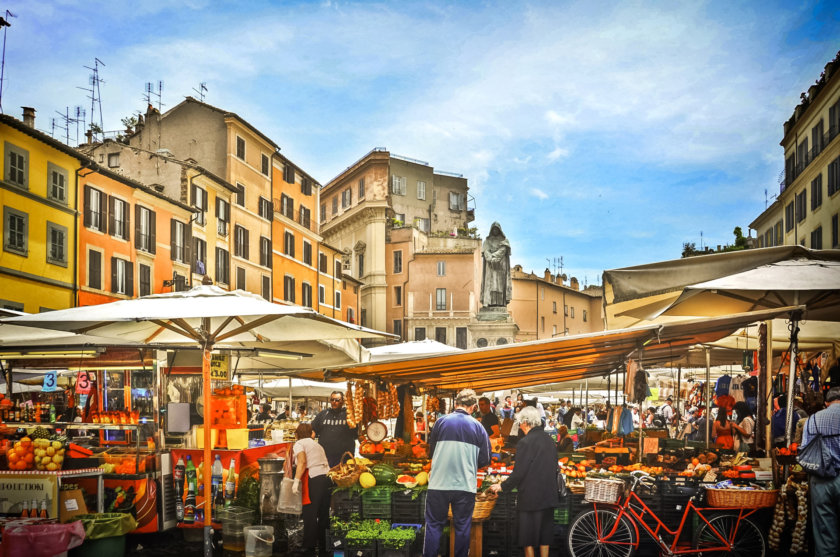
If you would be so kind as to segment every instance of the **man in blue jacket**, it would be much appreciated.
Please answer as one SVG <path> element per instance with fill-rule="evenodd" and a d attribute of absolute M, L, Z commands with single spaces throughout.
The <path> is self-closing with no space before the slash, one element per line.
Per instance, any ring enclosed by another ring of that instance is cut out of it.
<path fill-rule="evenodd" d="M 426 526 L 424 542 L 423 557 L 437 557 L 439 548 L 440 538 L 448 519 L 448 510 L 451 504 L 453 517 L 454 557 L 467 557 L 469 553 L 471 522 L 477 488 L 477 470 L 490 464 L 490 444 L 488 436 L 482 424 L 470 416 L 477 406 L 477 395 L 472 389 L 464 389 L 455 398 L 455 411 L 438 419 L 431 431 L 429 442 L 429 454 L 432 460 L 425 510 L 425 520 Z"/>

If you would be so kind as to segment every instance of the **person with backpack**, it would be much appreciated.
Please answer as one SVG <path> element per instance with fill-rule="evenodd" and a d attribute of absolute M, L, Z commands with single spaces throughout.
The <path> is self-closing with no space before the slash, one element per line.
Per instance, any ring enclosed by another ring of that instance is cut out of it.
<path fill-rule="evenodd" d="M 840 387 L 833 387 L 826 393 L 825 400 L 826 408 L 817 412 L 808 418 L 803 432 L 802 443 L 799 448 L 800 462 L 809 456 L 808 452 L 821 449 L 823 468 L 810 470 L 803 464 L 803 468 L 808 471 L 811 502 L 812 531 L 814 540 L 814 554 L 823 557 L 840 556 Z M 811 448 L 808 446 L 812 442 L 818 443 Z M 822 447 L 819 446 L 817 439 L 821 440 Z"/>

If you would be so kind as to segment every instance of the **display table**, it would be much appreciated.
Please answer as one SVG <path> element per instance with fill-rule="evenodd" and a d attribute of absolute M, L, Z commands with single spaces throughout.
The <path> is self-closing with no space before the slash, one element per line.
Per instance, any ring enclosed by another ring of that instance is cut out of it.
<path fill-rule="evenodd" d="M 104 495 L 103 470 L 99 468 L 52 471 L 12 471 L 4 470 L 0 471 L 0 491 L 6 499 L 9 511 L 15 512 L 11 508 L 17 504 L 28 503 L 34 499 L 40 504 L 42 500 L 47 500 L 47 511 L 49 517 L 58 517 L 58 494 L 62 481 L 67 478 L 96 478 L 97 486 L 96 494 L 97 498 L 97 512 L 104 513 Z"/>
<path fill-rule="evenodd" d="M 478 520 L 472 519 L 470 538 L 469 555 L 483 555 L 483 526 L 484 520 Z M 450 519 L 450 530 L 449 541 L 450 539 L 449 555 L 455 555 L 455 544 L 454 527 L 452 519 Z"/>

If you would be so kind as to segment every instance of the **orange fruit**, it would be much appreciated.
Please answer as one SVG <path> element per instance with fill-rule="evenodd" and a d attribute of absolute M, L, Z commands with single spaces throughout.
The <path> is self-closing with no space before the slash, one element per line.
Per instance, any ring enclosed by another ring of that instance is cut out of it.
<path fill-rule="evenodd" d="M 28 464 L 29 464 L 33 463 L 34 459 L 34 453 L 30 452 L 27 452 L 24 457 L 23 460 Z"/>
<path fill-rule="evenodd" d="M 13 464 L 17 463 L 20 457 L 19 456 L 14 450 L 12 450 L 7 455 L 9 463 L 13 465 Z"/>
<path fill-rule="evenodd" d="M 27 437 L 23 437 L 20 441 L 20 442 L 22 446 L 26 446 L 31 445 L 31 438 Z"/>

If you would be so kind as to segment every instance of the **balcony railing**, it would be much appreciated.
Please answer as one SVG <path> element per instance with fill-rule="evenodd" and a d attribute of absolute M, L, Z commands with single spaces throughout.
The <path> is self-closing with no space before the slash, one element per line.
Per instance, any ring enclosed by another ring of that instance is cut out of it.
<path fill-rule="evenodd" d="M 780 183 L 780 193 L 784 192 L 786 188 L 792 184 L 802 173 L 829 145 L 840 133 L 840 128 L 833 124 L 826 133 L 821 137 L 819 142 L 808 151 L 803 159 L 796 162 L 790 171 L 786 172 Z"/>

